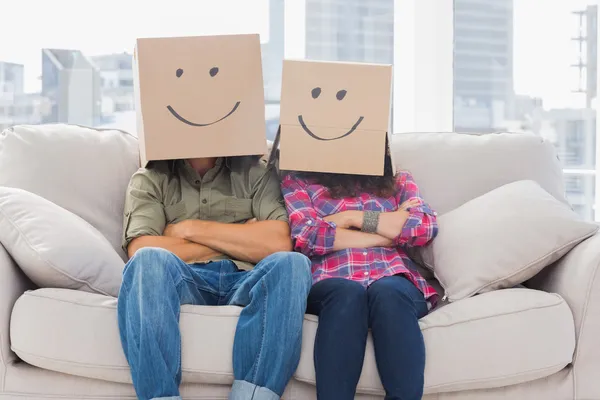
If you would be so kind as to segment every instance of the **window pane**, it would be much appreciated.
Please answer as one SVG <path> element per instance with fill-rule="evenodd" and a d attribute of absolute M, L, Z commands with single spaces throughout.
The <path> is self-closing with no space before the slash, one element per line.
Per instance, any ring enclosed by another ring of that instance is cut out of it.
<path fill-rule="evenodd" d="M 456 131 L 469 132 L 526 131 L 542 136 L 554 144 L 564 167 L 575 172 L 566 174 L 565 181 L 569 199 L 580 214 L 589 219 L 593 218 L 595 195 L 595 178 L 593 173 L 596 167 L 595 152 L 596 121 L 597 27 L 597 0 L 542 1 L 534 0 L 454 0 L 454 127 Z"/>
<path fill-rule="evenodd" d="M 10 16 L 0 24 L 0 37 L 9 38 L 22 31 L 24 22 L 37 28 L 31 34 L 19 36 L 18 40 L 4 40 L 0 50 L 0 129 L 17 124 L 32 124 L 61 122 L 123 129 L 132 133 L 136 133 L 133 89 L 132 54 L 137 37 L 185 36 L 216 34 L 259 33 L 261 37 L 268 129 L 273 129 L 271 108 L 279 102 L 281 65 L 283 57 L 284 0 L 222 0 L 211 2 L 180 0 L 170 0 L 168 8 L 162 2 L 103 0 L 102 7 L 90 9 L 89 2 L 70 2 L 67 9 L 59 0 L 8 0 L 2 3 L 2 14 Z"/>
<path fill-rule="evenodd" d="M 311 60 L 359 62 L 387 64 L 394 64 L 394 0 L 306 0 L 305 30 L 306 28 L 305 58 Z"/>
<path fill-rule="evenodd" d="M 394 0 L 306 0 L 306 58 L 330 61 L 341 61 L 393 64 L 393 22 Z"/>

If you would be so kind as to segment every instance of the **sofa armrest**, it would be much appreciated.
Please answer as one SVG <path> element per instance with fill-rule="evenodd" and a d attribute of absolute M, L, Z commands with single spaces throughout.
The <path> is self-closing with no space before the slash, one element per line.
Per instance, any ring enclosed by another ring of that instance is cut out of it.
<path fill-rule="evenodd" d="M 10 256 L 4 247 L 0 243 L 0 373 L 0 379 L 4 378 L 4 368 L 17 358 L 10 348 L 10 319 L 14 304 L 19 297 L 27 290 L 34 288 L 30 280 L 23 274 L 21 270 Z M 0 383 L 3 388 L 3 382 Z"/>
<path fill-rule="evenodd" d="M 574 371 L 574 390 L 576 399 L 600 399 L 600 385 L 598 385 L 598 371 L 600 371 L 600 347 L 598 339 L 600 335 L 600 232 L 581 243 L 554 265 L 545 269 L 529 282 L 528 286 L 548 292 L 557 293 L 562 296 L 570 307 L 574 317 L 576 338 L 576 346 L 573 363 Z"/>

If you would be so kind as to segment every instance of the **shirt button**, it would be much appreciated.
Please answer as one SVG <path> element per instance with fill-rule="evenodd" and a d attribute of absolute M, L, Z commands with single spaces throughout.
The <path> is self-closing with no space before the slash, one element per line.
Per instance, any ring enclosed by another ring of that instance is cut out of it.
<path fill-rule="evenodd" d="M 310 221 L 309 219 L 307 222 L 307 225 L 311 225 L 312 223 L 311 219 Z"/>
<path fill-rule="evenodd" d="M 436 212 L 434 212 L 433 215 L 436 216 L 439 214 Z"/>
<path fill-rule="evenodd" d="M 200 184 L 200 180 L 195 180 L 195 184 Z"/>
<path fill-rule="evenodd" d="M 368 253 L 366 251 L 362 253 L 364 256 L 368 255 Z"/>
<path fill-rule="evenodd" d="M 369 273 L 370 272 L 366 271 L 364 273 L 365 276 L 369 275 Z"/>
<path fill-rule="evenodd" d="M 207 204 L 207 199 L 203 199 L 202 202 L 203 204 Z"/>

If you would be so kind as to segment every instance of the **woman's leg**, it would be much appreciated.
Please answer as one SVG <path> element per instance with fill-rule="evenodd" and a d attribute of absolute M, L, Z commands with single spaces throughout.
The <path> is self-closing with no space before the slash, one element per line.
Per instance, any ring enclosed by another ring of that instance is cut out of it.
<path fill-rule="evenodd" d="M 423 394 L 425 359 L 425 348 L 422 334 L 417 320 L 427 314 L 427 304 L 422 293 L 407 279 L 400 275 L 381 278 L 371 285 L 367 291 L 369 310 L 369 325 L 372 331 L 377 365 L 381 380 L 386 392 L 386 400 L 420 400 Z"/>
<path fill-rule="evenodd" d="M 318 316 L 319 322 L 316 335 L 314 351 L 314 359 L 316 375 L 317 396 L 319 400 L 354 400 L 356 388 L 362 369 L 368 330 L 367 290 L 361 285 L 351 280 L 336 278 L 332 278 L 318 282 L 312 287 L 308 299 L 307 312 Z"/>

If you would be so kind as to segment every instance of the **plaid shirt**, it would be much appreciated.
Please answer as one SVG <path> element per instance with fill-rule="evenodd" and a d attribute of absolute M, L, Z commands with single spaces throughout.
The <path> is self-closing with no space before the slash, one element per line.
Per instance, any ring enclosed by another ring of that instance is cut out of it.
<path fill-rule="evenodd" d="M 405 252 L 407 247 L 424 246 L 436 236 L 438 229 L 435 212 L 421 199 L 418 187 L 409 173 L 401 171 L 396 178 L 396 196 L 388 198 L 380 198 L 364 193 L 360 197 L 337 199 L 330 198 L 328 189 L 318 184 L 313 184 L 294 175 L 287 175 L 282 182 L 282 190 L 289 216 L 292 238 L 295 249 L 311 258 L 312 264 L 313 283 L 329 278 L 345 278 L 361 283 L 365 288 L 382 277 L 403 274 L 421 291 L 432 307 L 437 301 L 437 292 L 417 271 L 414 263 Z M 334 251 L 333 247 L 336 231 L 335 223 L 324 221 L 325 216 L 349 210 L 369 210 L 385 212 L 397 210 L 400 204 L 410 199 L 418 199 L 419 205 L 409 209 L 409 215 L 400 234 L 394 239 L 395 247 L 353 248 Z"/>

